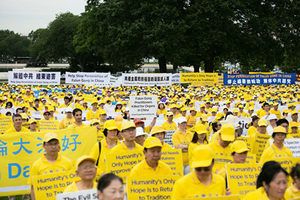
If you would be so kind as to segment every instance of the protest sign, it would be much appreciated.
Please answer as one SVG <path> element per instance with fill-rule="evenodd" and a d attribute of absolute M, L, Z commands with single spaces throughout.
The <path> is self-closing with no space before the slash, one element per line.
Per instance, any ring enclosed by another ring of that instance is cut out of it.
<path fill-rule="evenodd" d="M 256 189 L 256 183 L 257 177 L 259 174 L 261 170 L 261 165 L 257 164 L 237 164 L 229 163 L 227 164 L 226 165 L 226 170 L 228 186 L 229 187 L 232 194 L 237 194 L 244 195 L 248 193 L 250 191 L 252 191 Z"/>
<path fill-rule="evenodd" d="M 256 159 L 258 163 L 259 161 L 261 156 L 265 148 L 266 143 L 267 143 L 271 136 L 267 135 L 259 134 L 258 133 L 255 135 L 254 142 L 254 143 L 252 147 L 252 153 L 255 154 L 256 154 Z"/>
<path fill-rule="evenodd" d="M 83 190 L 75 192 L 65 193 L 60 194 L 56 195 L 56 200 L 98 200 L 97 189 L 92 189 L 90 190 Z"/>
<path fill-rule="evenodd" d="M 190 199 L 189 197 L 189 200 L 241 200 L 241 199 L 240 195 L 229 195 L 228 196 L 224 196 L 212 197 L 198 198 L 194 198 Z M 186 200 L 184 199 L 177 199 L 180 200 Z"/>
<path fill-rule="evenodd" d="M 128 199 L 137 200 L 161 199 L 171 199 L 172 192 L 174 183 L 175 183 L 176 179 L 176 178 L 172 176 L 168 176 L 160 177 L 156 176 L 152 177 L 146 175 L 142 177 L 128 177 L 127 184 L 127 189 Z"/>
<path fill-rule="evenodd" d="M 150 96 L 144 95 L 146 96 L 130 96 L 129 105 L 130 118 L 152 118 L 156 116 L 157 108 L 157 96 L 153 95 L 148 95 Z"/>
<path fill-rule="evenodd" d="M 169 165 L 173 173 L 173 175 L 179 176 L 183 176 L 183 165 L 182 154 L 182 150 L 180 149 L 163 149 L 161 156 L 161 161 Z"/>
<path fill-rule="evenodd" d="M 107 173 L 113 173 L 118 176 L 119 176 L 124 180 L 122 181 L 126 182 L 126 179 L 130 172 L 130 171 L 133 167 L 144 159 L 144 157 L 143 153 L 140 153 L 128 151 L 126 152 L 116 152 L 107 154 L 105 160 L 107 161 L 106 172 Z"/>
<path fill-rule="evenodd" d="M 0 133 L 3 133 L 10 128 L 13 124 L 12 125 L 12 121 L 11 117 L 1 117 L 0 120 Z"/>
<path fill-rule="evenodd" d="M 177 131 L 175 130 L 166 130 L 166 133 L 163 141 L 168 144 L 172 146 L 171 147 L 175 148 L 174 147 L 174 146 L 172 142 L 172 140 L 173 134 Z"/>
<path fill-rule="evenodd" d="M 172 84 L 180 84 L 180 73 L 174 73 L 176 74 L 172 74 Z"/>
<path fill-rule="evenodd" d="M 281 166 L 289 173 L 290 173 L 291 168 L 297 164 L 300 160 L 299 158 L 290 157 L 286 157 L 282 158 L 284 157 L 278 158 L 280 157 L 276 157 L 271 160 L 273 160 L 279 163 L 280 163 Z"/>
<path fill-rule="evenodd" d="M 92 85 L 101 86 L 109 86 L 110 82 L 110 73 L 106 73 L 86 72 L 75 72 L 77 73 L 66 72 L 66 78 L 65 82 L 71 84 L 82 84 L 89 85 L 94 86 Z"/>
<path fill-rule="evenodd" d="M 285 147 L 291 150 L 293 154 L 293 157 L 300 157 L 300 139 L 298 138 L 295 138 L 291 139 L 285 139 L 283 143 Z M 274 140 L 272 139 L 269 140 L 270 146 L 273 144 Z"/>
<path fill-rule="evenodd" d="M 8 84 L 13 85 L 60 85 L 60 72 L 44 72 L 24 71 L 9 71 L 8 74 Z"/>
<path fill-rule="evenodd" d="M 42 131 L 47 131 L 58 130 L 59 126 L 59 122 L 55 120 L 40 120 L 39 122 L 38 120 L 39 126 L 39 130 Z"/>
<path fill-rule="evenodd" d="M 75 171 L 70 171 L 68 172 L 63 172 L 44 175 L 36 176 L 33 177 L 33 182 L 32 182 L 34 189 L 35 198 L 38 199 L 56 200 L 56 195 L 63 192 L 65 188 L 69 185 L 74 181 L 79 179 L 76 175 Z"/>
<path fill-rule="evenodd" d="M 122 75 L 122 81 L 123 85 L 128 86 L 170 86 L 172 83 L 172 74 L 165 74 L 161 73 L 155 74 L 136 74 L 132 73 L 128 74 L 124 73 Z"/>
<path fill-rule="evenodd" d="M 249 126 L 249 122 L 253 119 L 244 117 L 240 117 L 238 118 L 237 119 L 238 123 L 242 129 L 243 130 L 242 135 L 243 136 L 247 136 Z"/>
<path fill-rule="evenodd" d="M 180 82 L 183 83 L 193 83 L 191 84 L 195 86 L 204 85 L 213 85 L 218 83 L 218 74 L 216 73 L 180 73 Z"/>
<path fill-rule="evenodd" d="M 295 73 L 276 73 L 274 74 L 225 74 L 223 75 L 224 79 L 224 85 L 283 85 L 281 84 L 286 85 L 295 84 L 295 80 L 296 76 Z"/>
<path fill-rule="evenodd" d="M 1 177 L 0 186 L 0 196 L 5 196 L 29 193 L 30 186 L 27 184 L 29 176 L 29 171 L 30 165 L 44 154 L 43 143 L 43 137 L 48 132 L 31 132 L 29 135 L 26 131 L 25 133 L 17 133 L 0 135 L 0 173 Z M 60 142 L 61 150 L 60 149 L 61 154 L 74 161 L 79 157 L 83 155 L 89 155 L 91 149 L 97 141 L 97 131 L 95 127 L 85 127 L 83 128 L 69 129 L 50 131 L 58 134 Z"/>

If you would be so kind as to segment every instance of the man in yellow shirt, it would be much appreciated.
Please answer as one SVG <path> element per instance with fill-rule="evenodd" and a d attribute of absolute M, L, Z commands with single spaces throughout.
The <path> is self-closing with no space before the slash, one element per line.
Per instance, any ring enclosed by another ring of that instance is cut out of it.
<path fill-rule="evenodd" d="M 172 112 L 168 112 L 166 115 L 167 119 L 168 120 L 164 122 L 161 126 L 162 126 L 164 130 L 168 131 L 169 130 L 177 130 L 177 126 L 175 122 L 173 120 L 173 114 Z"/>
<path fill-rule="evenodd" d="M 81 109 L 75 108 L 72 113 L 75 120 L 72 124 L 67 127 L 69 128 L 73 128 L 82 127 L 86 127 L 89 125 L 84 124 L 82 121 L 82 113 Z"/>
<path fill-rule="evenodd" d="M 43 141 L 43 146 L 46 152 L 41 158 L 35 161 L 32 165 L 30 169 L 30 176 L 28 182 L 31 186 L 31 200 L 35 200 L 34 189 L 33 190 L 32 180 L 33 176 L 48 174 L 58 172 L 68 171 L 72 169 L 72 162 L 67 158 L 59 154 L 60 148 L 59 140 L 57 135 L 54 133 L 49 133 L 44 136 Z"/>
<path fill-rule="evenodd" d="M 190 174 L 186 175 L 178 180 L 176 182 L 173 188 L 172 199 L 173 200 L 191 199 L 205 197 L 213 197 L 222 196 L 226 194 L 230 194 L 230 192 L 226 191 L 226 187 L 224 178 L 219 175 L 213 173 L 212 170 L 214 163 L 214 153 L 212 149 L 207 145 L 200 145 L 194 149 L 192 159 L 191 166 L 193 170 Z"/>
<path fill-rule="evenodd" d="M 70 125 L 75 122 L 75 118 L 74 120 L 72 113 L 73 109 L 71 107 L 67 107 L 65 110 L 66 117 L 61 120 L 59 124 L 59 129 L 64 129 L 68 127 Z"/>
<path fill-rule="evenodd" d="M 12 118 L 13 122 L 13 126 L 5 132 L 5 134 L 9 133 L 20 132 L 31 132 L 28 129 L 22 126 L 23 120 L 22 121 L 22 116 L 19 114 L 15 114 L 15 116 L 14 114 Z"/>
<path fill-rule="evenodd" d="M 150 137 L 145 140 L 144 145 L 144 149 L 143 154 L 144 152 L 145 159 L 134 167 L 131 171 L 129 177 L 129 178 L 142 177 L 151 178 L 160 177 L 171 176 L 172 172 L 169 166 L 161 161 L 160 162 L 161 157 L 162 147 L 161 141 L 158 138 L 154 137 Z"/>
<path fill-rule="evenodd" d="M 86 120 L 90 121 L 90 120 L 94 119 L 98 119 L 99 121 L 100 117 L 99 119 L 100 111 L 97 107 L 98 103 L 97 101 L 93 101 L 91 105 L 92 107 L 92 109 L 87 112 L 86 116 Z"/>
<path fill-rule="evenodd" d="M 95 160 L 93 157 L 84 155 L 79 158 L 78 159 L 76 163 L 77 171 L 76 169 L 76 174 L 80 179 L 79 181 L 75 181 L 67 187 L 64 191 L 64 193 L 81 191 L 82 190 L 86 190 L 93 189 L 97 188 L 97 183 L 95 180 L 97 170 L 95 164 Z"/>

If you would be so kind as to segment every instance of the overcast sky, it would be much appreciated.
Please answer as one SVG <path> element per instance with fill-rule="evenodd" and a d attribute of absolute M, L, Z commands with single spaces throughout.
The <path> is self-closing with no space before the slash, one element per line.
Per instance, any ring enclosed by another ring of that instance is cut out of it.
<path fill-rule="evenodd" d="M 8 29 L 23 35 L 27 35 L 33 30 L 40 28 L 46 28 L 49 23 L 54 20 L 56 15 L 61 13 L 68 12 L 78 15 L 83 12 L 86 4 L 86 0 L 0 0 L 0 30 Z"/>

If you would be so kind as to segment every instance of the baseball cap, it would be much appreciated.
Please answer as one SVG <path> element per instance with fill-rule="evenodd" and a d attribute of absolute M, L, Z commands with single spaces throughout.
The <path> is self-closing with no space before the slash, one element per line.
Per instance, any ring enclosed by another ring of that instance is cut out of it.
<path fill-rule="evenodd" d="M 278 126 L 273 129 L 273 133 L 283 133 L 287 134 L 286 130 L 287 129 L 281 126 Z"/>
<path fill-rule="evenodd" d="M 104 129 L 111 130 L 119 129 L 118 128 L 118 126 L 116 121 L 112 119 L 111 120 L 107 120 L 104 124 Z"/>
<path fill-rule="evenodd" d="M 126 129 L 133 128 L 131 127 L 135 128 L 136 127 L 134 123 L 130 121 L 126 121 L 122 123 L 121 127 L 121 131 L 125 130 Z"/>
<path fill-rule="evenodd" d="M 270 114 L 268 118 L 269 122 L 271 120 L 277 120 L 277 116 L 274 114 Z"/>
<path fill-rule="evenodd" d="M 192 154 L 192 158 L 191 167 L 194 168 L 202 167 L 206 167 L 210 166 L 214 157 L 214 155 L 213 151 L 209 145 L 200 145 L 193 150 Z"/>
<path fill-rule="evenodd" d="M 206 114 L 202 114 L 201 119 L 201 121 L 206 122 L 208 121 L 208 118 Z"/>
<path fill-rule="evenodd" d="M 188 121 L 186 119 L 185 117 L 179 117 L 177 121 L 178 121 L 178 124 L 180 124 Z"/>
<path fill-rule="evenodd" d="M 20 114 L 22 118 L 23 119 L 27 119 L 28 117 L 26 113 L 22 113 Z"/>
<path fill-rule="evenodd" d="M 76 162 L 76 166 L 78 170 L 79 165 L 84 161 L 89 160 L 95 163 L 96 161 L 93 157 L 86 155 L 82 155 L 84 156 L 79 157 Z"/>
<path fill-rule="evenodd" d="M 196 125 L 194 129 L 197 134 L 201 134 L 205 133 L 206 134 L 207 133 L 207 129 L 206 128 L 203 124 L 198 124 L 200 125 Z"/>
<path fill-rule="evenodd" d="M 156 135 L 154 134 L 161 133 L 162 132 L 166 134 L 166 133 L 163 127 L 161 126 L 154 126 L 151 130 L 150 134 L 152 135 L 150 136 Z"/>
<path fill-rule="evenodd" d="M 32 119 L 29 119 L 28 123 L 30 124 L 34 123 L 38 123 L 37 122 L 34 118 L 30 118 Z"/>
<path fill-rule="evenodd" d="M 48 142 L 53 139 L 59 140 L 57 134 L 53 133 L 48 133 L 44 135 L 43 142 Z"/>
<path fill-rule="evenodd" d="M 173 116 L 174 115 L 173 112 L 167 112 L 166 116 Z"/>
<path fill-rule="evenodd" d="M 142 127 L 137 127 L 136 130 L 136 137 L 144 135 L 146 135 L 148 134 L 144 132 Z"/>
<path fill-rule="evenodd" d="M 90 125 L 94 125 L 95 123 L 99 123 L 99 120 L 95 119 L 93 119 L 90 121 Z"/>
<path fill-rule="evenodd" d="M 70 112 L 72 112 L 74 110 L 70 107 L 68 107 L 65 109 L 65 113 Z"/>
<path fill-rule="evenodd" d="M 220 131 L 221 137 L 221 139 L 225 141 L 234 141 L 235 137 L 235 129 L 233 125 L 231 124 L 225 124 L 223 125 L 222 126 Z"/>
<path fill-rule="evenodd" d="M 297 122 L 291 121 L 293 122 L 290 122 L 289 126 L 292 128 L 295 127 L 299 127 Z"/>
<path fill-rule="evenodd" d="M 133 120 L 135 124 L 140 123 L 144 123 L 144 121 L 140 118 L 136 118 Z"/>
<path fill-rule="evenodd" d="M 249 150 L 246 143 L 245 142 L 240 140 L 237 140 L 233 142 L 231 148 L 231 152 L 234 153 L 234 152 L 237 153 L 242 153 L 248 151 L 249 151 Z"/>
<path fill-rule="evenodd" d="M 47 110 L 43 112 L 43 115 L 47 113 L 51 114 L 50 113 L 50 112 L 51 111 Z"/>
<path fill-rule="evenodd" d="M 99 113 L 99 115 L 106 115 L 108 113 L 103 109 L 101 109 Z"/>
<path fill-rule="evenodd" d="M 291 112 L 291 115 L 297 114 L 299 113 L 295 110 Z"/>
<path fill-rule="evenodd" d="M 158 138 L 154 137 L 148 137 L 145 141 L 143 146 L 145 147 L 143 148 L 147 148 L 147 149 L 155 147 L 162 147 L 162 143 L 161 142 Z"/>
<path fill-rule="evenodd" d="M 258 126 L 267 126 L 268 122 L 267 124 L 267 120 L 263 119 L 260 119 L 258 122 Z"/>

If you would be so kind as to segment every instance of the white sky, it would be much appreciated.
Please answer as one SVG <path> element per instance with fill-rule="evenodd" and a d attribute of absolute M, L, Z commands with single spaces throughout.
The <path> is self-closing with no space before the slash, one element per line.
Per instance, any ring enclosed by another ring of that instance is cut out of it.
<path fill-rule="evenodd" d="M 56 15 L 61 13 L 70 12 L 77 15 L 85 11 L 86 0 L 0 0 L 0 30 L 7 29 L 23 35 L 27 35 L 33 30 L 40 28 L 46 28 L 50 22 L 54 20 Z"/>

